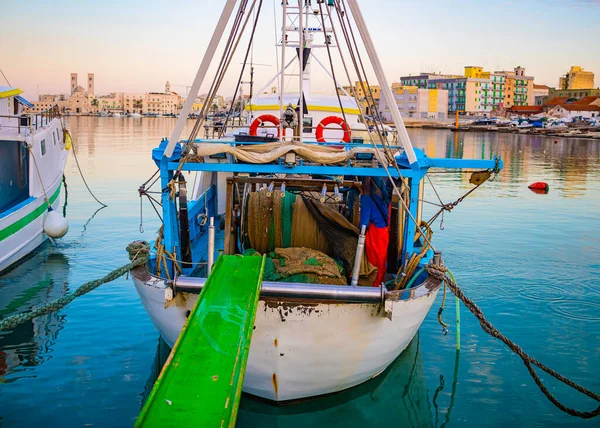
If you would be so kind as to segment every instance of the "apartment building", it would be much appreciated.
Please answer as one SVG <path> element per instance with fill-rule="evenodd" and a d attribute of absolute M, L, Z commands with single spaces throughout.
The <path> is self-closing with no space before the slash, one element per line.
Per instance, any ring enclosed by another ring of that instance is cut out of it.
<path fill-rule="evenodd" d="M 405 86 L 400 83 L 392 83 L 392 92 L 401 115 L 404 118 L 423 119 L 446 119 L 448 112 L 448 91 L 439 89 L 420 89 L 415 86 Z M 390 123 L 392 120 L 390 109 L 382 96 L 379 101 L 379 111 L 383 120 Z"/>
<path fill-rule="evenodd" d="M 559 82 L 558 88 L 562 90 L 570 90 L 587 89 L 594 88 L 594 72 L 584 71 L 583 67 L 577 66 L 571 66 L 570 70 L 565 75 L 560 77 Z"/>

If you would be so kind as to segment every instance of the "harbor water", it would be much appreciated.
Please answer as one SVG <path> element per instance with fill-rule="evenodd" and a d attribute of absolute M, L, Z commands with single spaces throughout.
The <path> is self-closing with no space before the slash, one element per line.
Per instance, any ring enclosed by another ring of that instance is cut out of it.
<path fill-rule="evenodd" d="M 443 130 L 408 129 L 414 144 L 432 157 L 487 158 L 499 153 L 506 165 L 495 181 L 486 183 L 443 217 L 443 229 L 435 223 L 434 242 L 466 294 L 474 300 L 496 327 L 534 357 L 591 390 L 600 393 L 600 141 L 492 133 L 455 133 Z M 482 331 L 477 320 L 461 305 L 461 350 L 456 352 L 455 297 L 448 296 L 442 318 L 450 325 L 448 335 L 443 335 L 436 315 L 442 299 L 442 292 L 410 346 L 382 375 L 349 391 L 293 405 L 275 406 L 249 396 L 243 396 L 238 417 L 239 427 L 354 426 L 504 426 L 511 423 L 520 426 L 599 426 L 600 420 L 584 421 L 563 414 L 540 393 L 519 357 Z M 0 427 L 132 426 L 169 352 L 144 310 L 130 279 L 123 277 L 81 297 L 62 310 L 0 334 Z M 47 243 L 24 262 L 0 277 L 0 317 L 32 309 L 128 262 L 125 247 L 132 240 L 154 240 L 160 221 L 146 199 L 143 203 L 143 222 L 140 228 L 140 200 L 137 189 L 156 171 L 150 152 L 173 127 L 174 119 L 71 117 L 67 119 L 81 167 L 92 190 L 108 207 L 101 210 L 86 190 L 72 155 L 65 171 L 68 195 L 65 211 L 70 224 L 69 233 L 54 245 Z M 471 188 L 468 173 L 431 173 L 431 180 L 444 202 L 454 201 Z M 567 404 L 584 410 L 596 409 L 597 404 L 545 375 L 550 391 Z M 526 187 L 534 181 L 549 182 L 549 194 L 535 194 Z M 428 182 L 425 192 L 426 201 L 440 203 Z M 435 212 L 435 205 L 425 204 L 425 218 Z"/>

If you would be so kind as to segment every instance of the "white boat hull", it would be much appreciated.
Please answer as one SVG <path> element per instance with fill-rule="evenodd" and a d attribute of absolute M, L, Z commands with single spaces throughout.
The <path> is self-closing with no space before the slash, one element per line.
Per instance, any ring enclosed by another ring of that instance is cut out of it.
<path fill-rule="evenodd" d="M 4 218 L 0 219 L 0 231 L 15 225 L 26 223 L 23 227 L 17 230 L 9 236 L 0 241 L 0 273 L 21 259 L 34 250 L 45 241 L 47 237 L 43 230 L 44 219 L 47 211 L 46 204 L 44 197 L 39 197 L 13 213 Z M 54 210 L 59 210 L 61 201 L 60 194 L 60 180 L 49 189 L 49 196 L 58 193 L 55 199 L 51 205 Z M 42 214 L 36 215 L 36 212 L 44 210 Z M 33 220 L 29 221 L 33 216 Z"/>
<path fill-rule="evenodd" d="M 299 301 L 284 301 L 280 299 L 261 299 L 259 303 L 243 387 L 244 392 L 275 401 L 293 400 L 337 392 L 352 387 L 368 380 L 385 370 L 410 343 L 434 301 L 439 289 L 439 285 L 430 289 L 412 291 L 422 295 L 405 300 L 386 300 L 385 305 L 377 304 L 312 301 L 307 299 Z M 198 295 L 189 293 L 179 293 L 175 300 L 165 306 L 165 285 L 162 279 L 152 276 L 144 269 L 139 268 L 131 272 L 134 282 L 143 304 L 153 323 L 169 346 L 173 346 Z"/>
<path fill-rule="evenodd" d="M 28 179 L 29 187 L 29 198 L 10 208 L 0 214 L 0 273 L 18 261 L 43 243 L 47 237 L 43 231 L 44 220 L 47 212 L 45 198 L 46 194 L 53 209 L 58 210 L 61 202 L 60 191 L 63 174 L 68 155 L 68 150 L 65 146 L 61 122 L 57 117 L 26 137 L 18 136 L 13 137 L 0 134 L 0 145 L 5 143 L 1 140 L 16 141 L 27 141 L 30 146 Z"/>

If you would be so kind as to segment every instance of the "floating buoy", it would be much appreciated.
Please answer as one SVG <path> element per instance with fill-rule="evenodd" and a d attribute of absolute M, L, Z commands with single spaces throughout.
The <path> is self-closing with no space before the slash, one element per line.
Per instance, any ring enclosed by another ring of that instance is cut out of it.
<path fill-rule="evenodd" d="M 549 190 L 549 185 L 545 182 L 534 182 L 528 186 L 528 188 L 536 193 L 547 193 Z"/>
<path fill-rule="evenodd" d="M 556 140 L 554 140 L 554 144 L 557 144 L 559 142 Z"/>
<path fill-rule="evenodd" d="M 49 207 L 47 214 L 45 218 L 43 227 L 44 231 L 49 237 L 54 238 L 60 238 L 64 236 L 67 232 L 69 227 L 68 222 L 61 214 Z"/>

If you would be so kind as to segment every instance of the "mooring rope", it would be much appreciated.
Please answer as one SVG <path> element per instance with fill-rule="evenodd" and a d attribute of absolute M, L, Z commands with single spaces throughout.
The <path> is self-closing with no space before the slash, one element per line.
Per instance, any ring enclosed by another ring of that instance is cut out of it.
<path fill-rule="evenodd" d="M 114 270 L 102 278 L 87 282 L 73 292 L 52 301 L 32 311 L 11 316 L 0 320 L 0 331 L 8 330 L 33 319 L 40 316 L 46 315 L 59 310 L 63 308 L 70 303 L 76 298 L 88 293 L 101 285 L 112 281 L 120 277 L 134 268 L 145 264 L 148 260 L 150 248 L 149 244 L 144 241 L 135 241 L 128 245 L 126 249 L 129 254 L 130 262 Z"/>
<path fill-rule="evenodd" d="M 465 295 L 448 273 L 448 269 L 444 266 L 438 266 L 430 264 L 426 266 L 427 272 L 432 276 L 444 282 L 450 289 L 465 305 L 478 320 L 483 330 L 489 335 L 502 341 L 516 354 L 522 359 L 535 383 L 545 396 L 558 408 L 567 414 L 585 419 L 590 419 L 600 415 L 600 406 L 591 412 L 583 412 L 567 407 L 556 399 L 544 384 L 535 371 L 532 365 L 536 366 L 553 377 L 581 393 L 599 402 L 600 402 L 600 395 L 593 392 L 585 388 L 548 367 L 529 355 L 519 346 L 501 333 L 487 320 L 479 307 L 470 299 Z"/>
<path fill-rule="evenodd" d="M 84 176 L 77 157 L 74 139 L 72 137 L 68 131 L 63 127 L 63 133 L 65 136 L 65 141 L 68 135 L 68 137 L 71 141 L 73 156 L 75 160 L 77 167 L 83 182 L 89 193 L 104 209 L 108 205 L 102 202 L 94 195 L 89 186 Z"/>

